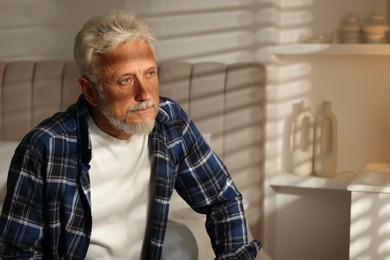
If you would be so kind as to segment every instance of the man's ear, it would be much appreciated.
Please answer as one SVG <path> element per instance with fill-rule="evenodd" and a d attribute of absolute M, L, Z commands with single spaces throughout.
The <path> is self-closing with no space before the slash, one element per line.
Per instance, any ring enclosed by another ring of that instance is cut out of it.
<path fill-rule="evenodd" d="M 97 106 L 98 102 L 98 99 L 97 94 L 98 96 L 97 90 L 93 83 L 89 80 L 85 78 L 79 78 L 78 83 L 79 81 L 79 87 L 82 93 L 89 104 L 94 107 Z"/>

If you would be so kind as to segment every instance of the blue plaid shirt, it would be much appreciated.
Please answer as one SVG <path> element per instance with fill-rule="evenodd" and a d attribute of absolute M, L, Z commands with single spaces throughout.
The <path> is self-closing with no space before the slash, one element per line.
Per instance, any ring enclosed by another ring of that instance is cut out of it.
<path fill-rule="evenodd" d="M 82 95 L 77 103 L 68 108 L 66 112 L 58 113 L 43 122 L 26 135 L 16 150 L 10 166 L 7 187 L 7 192 L 0 220 L 0 258 L 37 259 L 84 259 L 87 253 L 92 227 L 89 172 L 91 156 L 91 145 L 88 128 L 88 105 Z M 169 208 L 169 203 L 174 187 L 196 212 L 207 214 L 206 226 L 217 259 L 254 259 L 261 245 L 257 240 L 247 244 L 246 224 L 240 195 L 230 177 L 225 167 L 204 141 L 199 132 L 187 115 L 174 101 L 161 97 L 155 128 L 150 135 L 152 142 L 156 168 L 155 197 L 153 201 L 149 243 L 147 253 L 147 259 L 160 259 L 162 251 Z"/>

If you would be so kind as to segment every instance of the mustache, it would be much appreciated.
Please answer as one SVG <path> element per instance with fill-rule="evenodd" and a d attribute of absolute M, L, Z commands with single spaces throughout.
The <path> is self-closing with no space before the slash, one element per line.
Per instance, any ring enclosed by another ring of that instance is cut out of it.
<path fill-rule="evenodd" d="M 132 107 L 130 108 L 128 112 L 133 112 L 139 110 L 148 108 L 152 107 L 156 107 L 156 103 L 151 100 L 146 100 L 148 101 L 140 102 L 136 104 Z"/>

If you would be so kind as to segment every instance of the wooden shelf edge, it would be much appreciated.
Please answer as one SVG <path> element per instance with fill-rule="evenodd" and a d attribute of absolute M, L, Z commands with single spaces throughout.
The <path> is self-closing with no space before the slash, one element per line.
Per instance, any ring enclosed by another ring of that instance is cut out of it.
<path fill-rule="evenodd" d="M 299 43 L 295 44 L 288 44 L 276 45 L 272 46 L 272 51 L 274 55 L 279 56 L 311 55 L 390 55 L 390 44 L 339 44 L 335 43 L 331 44 L 304 44 Z"/>

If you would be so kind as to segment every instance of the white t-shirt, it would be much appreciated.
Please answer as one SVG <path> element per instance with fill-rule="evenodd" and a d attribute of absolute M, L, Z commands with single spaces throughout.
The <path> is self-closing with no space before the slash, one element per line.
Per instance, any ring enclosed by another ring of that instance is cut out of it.
<path fill-rule="evenodd" d="M 92 144 L 92 159 L 90 163 L 91 167 L 89 174 L 91 183 L 92 231 L 91 242 L 86 259 L 141 259 L 142 248 L 148 221 L 148 212 L 151 192 L 150 187 L 152 158 L 148 144 L 148 135 L 135 135 L 127 140 L 117 139 L 100 130 L 91 118 L 90 123 L 90 132 Z"/>

